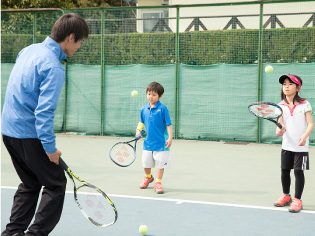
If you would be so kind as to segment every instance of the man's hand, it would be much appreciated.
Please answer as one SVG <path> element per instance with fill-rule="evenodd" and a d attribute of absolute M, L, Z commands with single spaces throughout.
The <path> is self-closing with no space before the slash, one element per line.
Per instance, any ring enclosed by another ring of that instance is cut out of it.
<path fill-rule="evenodd" d="M 46 153 L 49 158 L 51 162 L 53 162 L 57 165 L 59 165 L 59 159 L 62 153 L 60 153 L 62 152 L 58 150 L 54 153 Z"/>

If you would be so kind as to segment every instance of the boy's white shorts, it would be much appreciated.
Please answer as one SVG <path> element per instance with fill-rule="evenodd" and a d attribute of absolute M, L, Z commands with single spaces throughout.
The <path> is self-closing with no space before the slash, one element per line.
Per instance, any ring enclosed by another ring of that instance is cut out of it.
<path fill-rule="evenodd" d="M 151 151 L 143 150 L 142 157 L 142 163 L 144 168 L 152 168 L 157 167 L 155 168 L 161 169 L 168 168 L 170 165 L 170 151 Z"/>

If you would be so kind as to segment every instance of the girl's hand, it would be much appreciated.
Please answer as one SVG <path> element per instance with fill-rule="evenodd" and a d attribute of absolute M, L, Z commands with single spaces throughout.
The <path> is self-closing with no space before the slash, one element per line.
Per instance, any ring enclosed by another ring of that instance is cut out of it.
<path fill-rule="evenodd" d="M 278 136 L 282 136 L 286 131 L 286 129 L 283 125 L 281 129 L 278 127 L 277 128 L 276 133 Z"/>
<path fill-rule="evenodd" d="M 164 148 L 168 148 L 171 147 L 172 143 L 172 139 L 168 139 L 166 142 L 166 147 Z"/>
<path fill-rule="evenodd" d="M 298 146 L 304 146 L 306 143 L 306 138 L 303 136 L 301 136 L 298 141 Z"/>

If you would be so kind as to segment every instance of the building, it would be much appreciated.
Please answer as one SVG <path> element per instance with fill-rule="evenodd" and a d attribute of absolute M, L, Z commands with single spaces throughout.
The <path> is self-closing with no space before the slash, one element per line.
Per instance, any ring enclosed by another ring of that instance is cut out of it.
<path fill-rule="evenodd" d="M 259 16 L 260 10 L 260 5 L 256 4 L 251 4 L 247 5 L 213 6 L 190 7 L 180 8 L 179 15 L 180 19 L 179 32 L 190 31 L 215 30 L 240 29 L 258 29 L 260 22 Z M 167 0 L 138 0 L 137 7 L 150 6 L 155 8 L 145 8 L 137 10 L 137 32 L 176 32 L 176 8 L 156 8 L 156 6 L 175 5 L 208 4 L 222 3 L 245 2 L 244 0 Z M 315 1 L 310 2 L 282 3 L 264 4 L 263 11 L 264 15 L 263 20 L 264 28 L 310 27 L 315 26 Z"/>

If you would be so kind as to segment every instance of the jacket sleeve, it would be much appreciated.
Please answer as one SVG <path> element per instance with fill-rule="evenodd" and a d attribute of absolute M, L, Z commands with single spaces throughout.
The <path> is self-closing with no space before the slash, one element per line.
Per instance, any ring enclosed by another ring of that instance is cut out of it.
<path fill-rule="evenodd" d="M 55 139 L 56 138 L 53 131 L 54 127 L 54 120 L 55 112 L 65 78 L 65 73 L 62 67 L 60 68 L 50 68 L 43 71 L 44 75 L 39 87 L 40 91 L 38 100 L 38 104 L 35 111 L 35 116 L 36 118 L 35 123 L 36 131 L 46 153 L 53 153 L 57 151 Z"/>

